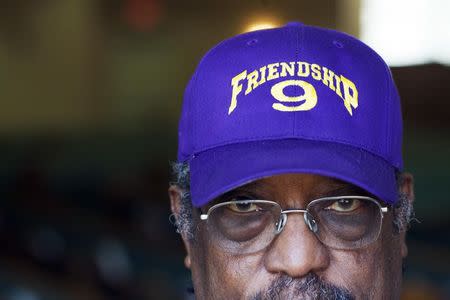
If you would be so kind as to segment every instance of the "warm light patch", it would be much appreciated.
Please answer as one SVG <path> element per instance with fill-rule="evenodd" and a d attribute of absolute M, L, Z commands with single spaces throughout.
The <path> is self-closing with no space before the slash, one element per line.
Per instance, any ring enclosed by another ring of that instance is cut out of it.
<path fill-rule="evenodd" d="M 281 26 L 281 24 L 280 20 L 279 20 L 273 16 L 269 16 L 264 14 L 260 14 L 255 16 L 254 16 L 247 19 L 247 23 L 243 26 L 242 32 L 247 32 L 273 28 Z"/>
<path fill-rule="evenodd" d="M 253 31 L 267 29 L 278 27 L 275 23 L 267 22 L 261 22 L 259 23 L 252 23 L 247 26 L 244 31 L 244 32 L 248 32 Z"/>

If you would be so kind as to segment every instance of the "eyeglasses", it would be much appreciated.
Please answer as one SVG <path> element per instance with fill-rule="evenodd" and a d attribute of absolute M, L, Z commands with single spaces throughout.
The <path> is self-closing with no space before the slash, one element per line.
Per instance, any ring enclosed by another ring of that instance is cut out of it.
<path fill-rule="evenodd" d="M 283 210 L 277 202 L 265 200 L 238 200 L 219 203 L 209 208 L 206 214 L 201 214 L 200 219 L 206 221 L 208 230 L 211 234 L 211 240 L 227 251 L 238 254 L 245 254 L 257 252 L 267 247 L 284 228 L 288 219 L 288 214 L 297 213 L 303 213 L 304 220 L 307 226 L 323 244 L 330 248 L 347 250 L 361 248 L 368 245 L 376 240 L 380 234 L 383 216 L 388 211 L 388 207 L 382 207 L 379 202 L 372 198 L 363 196 L 339 196 L 337 197 L 326 197 L 317 199 L 310 202 L 305 209 L 289 209 Z"/>

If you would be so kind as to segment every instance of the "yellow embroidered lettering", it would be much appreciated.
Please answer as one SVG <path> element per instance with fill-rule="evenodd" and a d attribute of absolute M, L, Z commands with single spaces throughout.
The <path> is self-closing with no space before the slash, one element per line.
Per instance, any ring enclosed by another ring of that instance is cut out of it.
<path fill-rule="evenodd" d="M 268 71 L 267 81 L 278 78 L 279 76 L 278 69 L 279 63 L 275 63 L 267 65 Z"/>
<path fill-rule="evenodd" d="M 231 101 L 228 112 L 229 115 L 237 108 L 237 98 L 242 92 L 245 85 L 245 95 L 250 94 L 256 88 L 270 80 L 282 77 L 301 77 L 312 78 L 326 86 L 336 93 L 336 95 L 342 99 L 345 107 L 352 117 L 354 109 L 358 108 L 358 91 L 356 86 L 352 81 L 341 75 L 339 75 L 327 68 L 322 66 L 301 61 L 294 62 L 284 62 L 274 63 L 262 66 L 249 72 L 246 70 L 232 78 L 231 83 L 232 90 Z M 270 92 L 279 102 L 273 103 L 272 107 L 276 110 L 287 112 L 311 110 L 317 103 L 317 93 L 312 84 L 302 80 L 293 80 L 289 79 L 273 85 Z M 289 86 L 300 87 L 304 93 L 297 96 L 288 96 L 284 93 L 284 89 Z M 287 101 L 295 104 L 286 105 Z"/>
<path fill-rule="evenodd" d="M 258 77 L 259 73 L 256 69 L 255 71 L 253 71 L 247 75 L 247 88 L 245 92 L 245 95 L 249 94 L 252 90 L 258 86 Z"/>
<path fill-rule="evenodd" d="M 327 85 L 331 90 L 335 91 L 334 80 L 334 72 L 330 70 L 325 67 L 322 67 L 323 73 L 323 77 L 322 81 L 324 85 Z"/>
<path fill-rule="evenodd" d="M 342 75 L 341 74 L 340 78 L 343 85 L 344 97 L 342 98 L 344 102 L 344 105 L 350 114 L 351 116 L 352 114 L 352 107 L 356 109 L 358 106 L 358 91 L 354 83 Z"/>
<path fill-rule="evenodd" d="M 231 82 L 232 88 L 232 96 L 228 114 L 231 114 L 236 107 L 237 105 L 237 97 L 242 90 L 242 85 L 238 83 L 247 77 L 247 70 L 244 70 L 244 71 L 232 78 Z"/>
<path fill-rule="evenodd" d="M 259 69 L 260 71 L 260 81 L 258 82 L 258 86 L 266 82 L 266 71 L 267 67 L 265 66 L 264 66 Z"/>
<path fill-rule="evenodd" d="M 298 70 L 297 75 L 303 77 L 308 77 L 310 74 L 310 64 L 305 62 L 298 62 Z"/>
<path fill-rule="evenodd" d="M 316 64 L 312 64 L 311 66 L 312 74 L 313 79 L 320 81 L 322 79 L 321 76 L 321 68 L 320 66 Z"/>
<path fill-rule="evenodd" d="M 338 96 L 342 98 L 341 87 L 341 83 L 340 76 L 339 76 L 335 74 L 334 76 L 336 81 L 336 93 Z"/>
<path fill-rule="evenodd" d="M 295 62 L 291 62 L 288 64 L 284 62 L 281 62 L 280 65 L 281 69 L 280 76 L 282 77 L 286 77 L 288 72 L 289 76 L 294 76 L 295 70 Z"/>

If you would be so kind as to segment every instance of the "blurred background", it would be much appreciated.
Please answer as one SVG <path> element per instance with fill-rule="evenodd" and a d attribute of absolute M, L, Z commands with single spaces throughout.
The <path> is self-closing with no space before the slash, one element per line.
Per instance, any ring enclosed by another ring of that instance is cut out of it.
<path fill-rule="evenodd" d="M 359 37 L 382 54 L 390 65 L 402 97 L 405 126 L 404 151 L 406 169 L 416 175 L 416 214 L 421 223 L 414 223 L 408 236 L 409 254 L 406 265 L 404 299 L 450 299 L 450 36 L 450 6 L 447 0 L 371 0 L 283 1 L 267 0 L 237 1 L 204 0 L 192 1 L 158 0 L 0 0 L 0 300 L 145 299 L 182 299 L 189 282 L 189 274 L 183 265 L 184 251 L 180 240 L 169 220 L 167 189 L 170 175 L 169 163 L 176 159 L 177 124 L 184 87 L 201 56 L 219 41 L 245 31 L 282 25 L 293 19 L 309 24 L 338 29 Z"/>

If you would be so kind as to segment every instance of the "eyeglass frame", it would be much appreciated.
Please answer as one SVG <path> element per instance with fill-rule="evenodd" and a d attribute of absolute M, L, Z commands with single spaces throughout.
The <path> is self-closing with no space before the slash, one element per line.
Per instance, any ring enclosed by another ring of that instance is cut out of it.
<path fill-rule="evenodd" d="M 389 211 L 389 207 L 380 205 L 380 202 L 373 198 L 372 197 L 351 195 L 352 196 L 337 196 L 323 197 L 315 199 L 309 202 L 305 209 L 299 209 L 295 208 L 291 209 L 286 209 L 284 210 L 278 202 L 270 200 L 258 199 L 251 199 L 243 200 L 229 201 L 218 203 L 212 206 L 208 209 L 206 213 L 200 214 L 200 220 L 207 221 L 209 216 L 213 210 L 217 209 L 217 208 L 231 204 L 252 203 L 259 203 L 274 204 L 280 208 L 280 217 L 275 225 L 276 227 L 275 236 L 280 234 L 284 228 L 287 222 L 287 215 L 290 213 L 303 213 L 304 218 L 305 222 L 309 229 L 315 234 L 317 239 L 320 241 L 316 234 L 317 228 L 316 222 L 313 217 L 310 220 L 308 216 L 312 216 L 308 209 L 315 203 L 323 201 L 332 201 L 346 199 L 368 200 L 374 203 L 379 207 L 381 216 L 380 223 L 380 227 L 378 231 L 377 235 L 371 243 L 372 243 L 378 239 L 380 233 L 384 215 L 386 213 Z"/>

